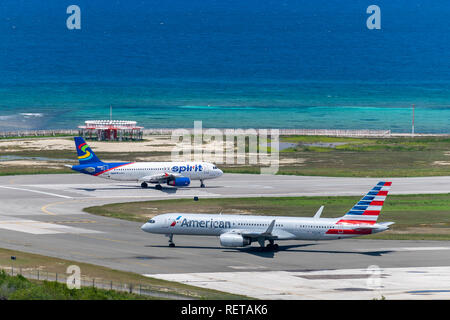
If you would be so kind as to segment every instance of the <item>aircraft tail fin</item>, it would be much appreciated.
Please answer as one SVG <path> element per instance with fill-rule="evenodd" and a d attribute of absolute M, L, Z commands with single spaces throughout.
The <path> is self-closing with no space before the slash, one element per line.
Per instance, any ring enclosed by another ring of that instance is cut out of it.
<path fill-rule="evenodd" d="M 82 137 L 74 137 L 75 144 L 77 152 L 78 158 L 80 164 L 100 163 L 102 162 L 95 154 Z"/>
<path fill-rule="evenodd" d="M 387 196 L 392 184 L 392 182 L 381 181 L 375 186 L 358 202 L 336 223 L 341 224 L 375 224 L 378 218 L 385 200 L 386 200 Z"/>

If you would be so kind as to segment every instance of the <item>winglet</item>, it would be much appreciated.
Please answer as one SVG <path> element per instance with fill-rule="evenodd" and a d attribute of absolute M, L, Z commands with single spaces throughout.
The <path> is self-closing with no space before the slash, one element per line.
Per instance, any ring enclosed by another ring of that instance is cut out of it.
<path fill-rule="evenodd" d="M 314 219 L 319 219 L 321 215 L 324 208 L 324 206 L 321 206 L 318 210 L 314 216 Z"/>
<path fill-rule="evenodd" d="M 271 234 L 275 224 L 276 220 L 273 220 L 270 224 L 266 231 L 263 233 L 269 235 Z"/>

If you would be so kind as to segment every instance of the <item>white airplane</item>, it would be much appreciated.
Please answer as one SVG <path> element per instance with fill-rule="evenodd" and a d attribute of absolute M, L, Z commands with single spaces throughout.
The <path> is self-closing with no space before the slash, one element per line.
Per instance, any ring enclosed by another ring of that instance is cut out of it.
<path fill-rule="evenodd" d="M 364 235 L 377 233 L 387 230 L 395 222 L 376 222 L 392 183 L 388 182 L 380 182 L 372 189 L 341 218 L 320 218 L 324 207 L 322 206 L 312 218 L 301 217 L 239 215 L 202 214 L 186 213 L 169 213 L 156 216 L 143 225 L 141 229 L 146 232 L 167 235 L 169 239 L 169 246 L 174 248 L 173 235 L 191 235 L 218 236 L 223 247 L 244 247 L 249 245 L 253 242 L 258 242 L 261 247 L 265 248 L 265 242 L 269 241 L 267 248 L 276 250 L 279 246 L 273 241 L 286 240 L 330 240 L 348 238 Z"/>
<path fill-rule="evenodd" d="M 122 181 L 135 181 L 140 182 L 142 188 L 147 188 L 149 183 L 155 183 L 158 190 L 162 189 L 161 183 L 166 183 L 171 186 L 184 187 L 190 185 L 191 180 L 200 180 L 201 188 L 205 187 L 204 180 L 217 178 L 222 176 L 223 172 L 213 164 L 205 162 L 129 162 L 107 163 L 101 161 L 86 143 L 82 137 L 74 137 L 79 163 L 79 165 L 69 166 L 72 170 L 83 173 L 108 179 Z"/>

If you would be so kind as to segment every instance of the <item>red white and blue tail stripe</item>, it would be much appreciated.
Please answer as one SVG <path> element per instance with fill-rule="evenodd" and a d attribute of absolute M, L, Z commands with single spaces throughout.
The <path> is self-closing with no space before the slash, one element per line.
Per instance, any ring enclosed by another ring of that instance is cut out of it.
<path fill-rule="evenodd" d="M 380 213 L 389 191 L 392 184 L 392 182 L 387 182 L 381 181 L 373 188 L 348 212 L 336 223 L 341 224 L 375 224 Z"/>

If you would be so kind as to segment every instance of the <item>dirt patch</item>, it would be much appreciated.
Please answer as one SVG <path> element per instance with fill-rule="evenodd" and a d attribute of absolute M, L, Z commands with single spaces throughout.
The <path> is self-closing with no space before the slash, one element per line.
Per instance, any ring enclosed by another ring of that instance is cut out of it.
<path fill-rule="evenodd" d="M 169 137 L 159 137 L 137 142 L 109 142 L 87 141 L 94 151 L 99 152 L 171 152 L 174 146 Z M 34 151 L 42 151 L 51 150 L 56 151 L 75 150 L 75 146 L 73 140 L 64 138 L 58 138 L 54 139 L 34 139 L 14 141 L 0 141 L 0 148 L 3 152 Z"/>
<path fill-rule="evenodd" d="M 437 228 L 435 227 L 411 227 L 399 230 L 395 230 L 395 229 L 387 231 L 388 232 L 392 234 L 450 234 L 450 228 L 446 227 Z"/>
<path fill-rule="evenodd" d="M 445 166 L 450 165 L 450 161 L 435 161 L 434 160 L 433 165 L 438 165 Z"/>
<path fill-rule="evenodd" d="M 44 166 L 46 167 L 55 166 L 59 168 L 63 165 L 58 165 L 57 163 L 48 161 L 44 161 L 24 160 L 14 160 L 12 161 L 4 161 L 0 162 L 0 167 L 11 167 L 30 166 Z"/>
<path fill-rule="evenodd" d="M 144 141 L 126 142 L 86 141 L 95 152 L 121 152 L 125 153 L 140 152 L 172 152 L 176 144 L 172 141 L 170 136 L 159 136 L 148 138 Z M 53 139 L 37 139 L 0 141 L 0 151 L 5 152 L 36 151 L 75 151 L 75 146 L 72 139 L 64 138 L 57 138 Z M 224 153 L 227 148 L 233 147 L 232 144 L 225 142 L 223 144 L 218 142 L 212 141 L 212 142 L 204 144 L 198 148 L 204 150 L 210 153 L 214 153 L 215 150 L 221 150 L 225 148 Z"/>

